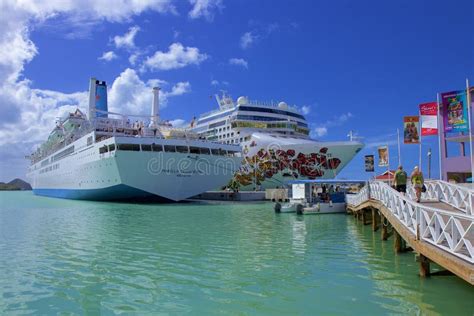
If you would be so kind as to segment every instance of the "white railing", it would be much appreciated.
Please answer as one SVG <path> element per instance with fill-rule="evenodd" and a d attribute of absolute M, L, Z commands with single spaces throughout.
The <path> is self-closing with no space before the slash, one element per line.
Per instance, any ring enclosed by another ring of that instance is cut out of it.
<path fill-rule="evenodd" d="M 346 203 L 355 206 L 357 206 L 361 204 L 370 199 L 369 193 L 369 189 L 368 185 L 366 185 L 356 194 L 347 194 L 346 197 Z"/>
<path fill-rule="evenodd" d="M 388 184 L 378 181 L 374 181 L 369 184 L 367 191 L 361 190 L 356 196 L 348 196 L 347 203 L 356 207 L 370 198 L 380 201 L 417 239 L 425 241 L 471 263 L 474 263 L 474 216 L 469 214 L 455 213 L 427 206 L 413 201 L 408 197 L 403 196 L 390 187 Z"/>
<path fill-rule="evenodd" d="M 467 215 L 474 215 L 474 190 L 444 181 L 438 180 L 425 181 L 426 192 L 422 194 L 422 199 L 440 201 L 450 205 L 456 208 Z M 409 186 L 407 192 L 413 200 L 415 196 L 415 191 L 413 187 Z"/>

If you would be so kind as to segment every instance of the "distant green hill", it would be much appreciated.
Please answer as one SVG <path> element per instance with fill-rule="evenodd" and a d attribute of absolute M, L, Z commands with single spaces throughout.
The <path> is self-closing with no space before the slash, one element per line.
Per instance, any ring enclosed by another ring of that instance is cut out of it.
<path fill-rule="evenodd" d="M 32 188 L 30 184 L 25 181 L 18 178 L 17 178 L 7 183 L 1 182 L 0 183 L 0 190 L 32 190 Z"/>

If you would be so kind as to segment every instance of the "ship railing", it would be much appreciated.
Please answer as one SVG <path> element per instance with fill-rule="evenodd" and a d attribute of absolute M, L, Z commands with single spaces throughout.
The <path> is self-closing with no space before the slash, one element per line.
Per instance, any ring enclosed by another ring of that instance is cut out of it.
<path fill-rule="evenodd" d="M 253 106 L 261 106 L 270 107 L 279 108 L 278 103 L 275 103 L 273 100 L 268 102 L 269 101 L 250 100 L 248 100 L 247 104 Z M 293 111 L 297 112 L 299 111 L 297 107 L 294 105 L 288 105 L 288 109 Z"/>

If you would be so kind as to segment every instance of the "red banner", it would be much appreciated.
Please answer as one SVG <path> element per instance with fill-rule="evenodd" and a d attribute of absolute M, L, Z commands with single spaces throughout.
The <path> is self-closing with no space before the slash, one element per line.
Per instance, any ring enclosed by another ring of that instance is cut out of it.
<path fill-rule="evenodd" d="M 438 129 L 437 116 L 438 106 L 436 102 L 432 102 L 428 103 L 424 103 L 419 105 L 421 120 L 421 135 L 423 136 L 438 135 Z"/>

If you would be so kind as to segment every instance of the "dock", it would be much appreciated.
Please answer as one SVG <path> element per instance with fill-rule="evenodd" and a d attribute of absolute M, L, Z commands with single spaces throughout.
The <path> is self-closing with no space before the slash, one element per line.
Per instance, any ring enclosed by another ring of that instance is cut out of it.
<path fill-rule="evenodd" d="M 416 252 L 420 270 L 420 276 L 426 277 L 431 275 L 430 262 L 433 262 L 474 286 L 474 190 L 439 180 L 439 181 L 426 181 L 426 192 L 422 194 L 422 199 L 420 203 L 416 202 L 414 189 L 410 186 L 405 196 L 396 191 L 387 184 L 380 181 L 372 181 L 367 183 L 358 194 L 347 196 L 347 210 L 365 225 L 371 225 L 374 231 L 381 230 L 381 240 L 387 240 L 392 237 L 396 254 L 410 249 Z"/>
<path fill-rule="evenodd" d="M 232 191 L 222 190 L 208 191 L 195 196 L 190 199 L 196 201 L 202 200 L 205 201 L 236 201 L 240 202 L 265 201 L 278 201 L 282 202 L 288 199 L 288 189 L 267 189 L 264 191 Z"/>

